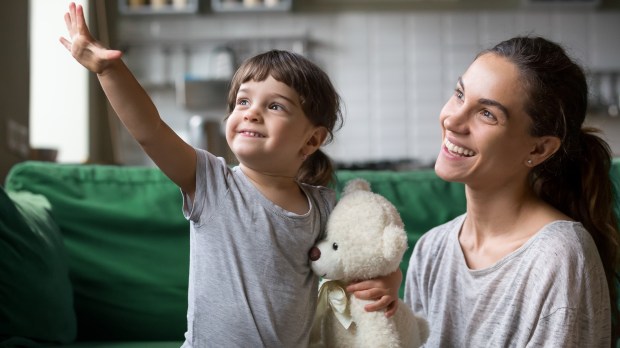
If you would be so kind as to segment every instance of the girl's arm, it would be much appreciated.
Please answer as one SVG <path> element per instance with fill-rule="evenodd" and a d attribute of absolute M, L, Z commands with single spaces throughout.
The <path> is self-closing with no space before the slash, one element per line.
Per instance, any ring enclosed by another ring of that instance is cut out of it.
<path fill-rule="evenodd" d="M 399 267 L 397 270 L 385 276 L 350 284 L 347 287 L 346 291 L 354 293 L 357 298 L 365 300 L 375 300 L 375 302 L 365 306 L 366 311 L 376 311 L 384 309 L 386 310 L 385 314 L 388 318 L 394 315 L 398 307 L 399 290 L 402 280 L 402 272 Z"/>
<path fill-rule="evenodd" d="M 77 61 L 89 70 L 96 73 L 102 87 L 114 110 L 124 125 L 148 155 L 165 174 L 193 199 L 195 183 L 196 155 L 194 149 L 180 138 L 168 125 L 164 123 L 151 99 L 121 59 L 121 51 L 107 49 L 92 37 L 85 22 L 82 6 L 71 3 L 69 9 L 64 18 L 70 35 L 70 40 L 60 38 L 61 43 L 68 49 Z"/>

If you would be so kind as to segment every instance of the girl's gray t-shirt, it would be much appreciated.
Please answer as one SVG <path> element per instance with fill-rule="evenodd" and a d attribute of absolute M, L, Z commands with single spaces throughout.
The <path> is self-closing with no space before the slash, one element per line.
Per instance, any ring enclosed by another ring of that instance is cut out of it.
<path fill-rule="evenodd" d="M 425 347 L 609 347 L 611 340 L 611 319 L 609 294 L 603 266 L 593 239 L 579 222 L 556 221 L 547 225 L 517 250 L 502 259 L 492 266 L 484 269 L 472 270 L 467 267 L 458 239 L 465 215 L 463 215 L 428 232 L 416 243 L 406 274 L 405 300 L 414 310 L 427 318 L 430 326 L 430 336 Z"/>
<path fill-rule="evenodd" d="M 265 198 L 251 183 L 239 167 L 229 168 L 222 159 L 197 149 L 196 193 L 192 203 L 184 193 L 183 212 L 190 221 L 190 267 L 187 316 L 188 326 L 183 347 L 303 347 L 307 346 L 316 304 L 318 279 L 310 268 L 308 252 L 320 236 L 335 202 L 335 193 L 328 188 L 299 184 L 309 201 L 310 209 L 304 216 L 288 212 Z"/>

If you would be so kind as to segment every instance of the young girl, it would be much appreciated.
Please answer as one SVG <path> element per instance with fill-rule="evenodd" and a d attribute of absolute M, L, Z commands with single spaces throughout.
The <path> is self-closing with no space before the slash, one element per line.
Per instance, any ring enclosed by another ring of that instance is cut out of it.
<path fill-rule="evenodd" d="M 203 150 L 195 149 L 183 141 L 163 122 L 149 97 L 120 59 L 122 52 L 106 49 L 92 38 L 85 24 L 82 7 L 71 4 L 65 18 L 72 42 L 61 37 L 61 42 L 79 63 L 95 73 L 119 118 L 159 168 L 180 187 L 183 194 L 183 212 L 190 221 L 190 276 L 188 298 L 188 325 L 184 347 L 302 347 L 307 345 L 316 303 L 318 278 L 310 270 L 307 253 L 319 237 L 335 201 L 334 192 L 322 186 L 329 183 L 334 175 L 330 160 L 319 148 L 332 137 L 332 132 L 341 122 L 339 97 L 326 74 L 314 64 L 301 56 L 283 51 L 271 51 L 252 58 L 243 63 L 234 76 L 228 99 L 229 114 L 226 121 L 226 140 L 240 164 L 230 169 L 224 161 Z M 386 307 L 396 298 L 400 275 L 393 277 L 398 283 L 385 288 L 371 289 L 380 300 L 371 309 Z"/>
<path fill-rule="evenodd" d="M 609 175 L 611 162 L 609 147 L 592 129 L 583 128 L 588 96 L 586 79 L 582 69 L 570 59 L 559 45 L 543 38 L 517 37 L 505 41 L 480 54 L 458 80 L 454 93 L 440 113 L 443 145 L 435 165 L 435 172 L 445 180 L 465 183 L 468 210 L 465 214 L 426 233 L 416 244 L 406 276 L 405 300 L 418 312 L 425 313 L 430 325 L 430 336 L 426 344 L 431 347 L 601 347 L 616 346 L 612 333 L 616 334 L 618 323 L 615 284 L 619 267 L 619 242 L 618 225 L 613 209 L 613 190 Z"/>

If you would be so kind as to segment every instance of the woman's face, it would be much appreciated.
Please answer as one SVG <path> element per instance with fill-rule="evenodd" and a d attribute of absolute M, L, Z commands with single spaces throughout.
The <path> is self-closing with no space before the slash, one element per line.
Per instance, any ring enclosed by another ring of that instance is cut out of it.
<path fill-rule="evenodd" d="M 477 58 L 457 82 L 455 92 L 443 107 L 440 116 L 443 138 L 442 147 L 435 166 L 436 173 L 446 180 L 466 183 L 470 187 L 502 187 L 507 184 L 517 182 L 524 183 L 529 169 L 526 165 L 530 152 L 535 148 L 535 138 L 529 134 L 531 120 L 524 110 L 526 94 L 519 77 L 519 72 L 516 66 L 505 58 L 488 53 Z"/>

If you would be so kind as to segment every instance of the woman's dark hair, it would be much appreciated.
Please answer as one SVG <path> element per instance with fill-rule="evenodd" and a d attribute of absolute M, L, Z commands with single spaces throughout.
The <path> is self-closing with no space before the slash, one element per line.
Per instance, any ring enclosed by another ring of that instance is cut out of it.
<path fill-rule="evenodd" d="M 343 120 L 341 109 L 341 100 L 339 96 L 326 73 L 308 59 L 299 54 L 281 50 L 271 50 L 248 59 L 243 62 L 233 77 L 228 96 L 228 113 L 230 114 L 235 108 L 237 92 L 242 84 L 250 80 L 263 81 L 270 76 L 294 89 L 299 95 L 302 108 L 306 116 L 314 126 L 322 126 L 327 130 L 328 135 L 324 144 L 331 142 L 333 138 L 333 132 L 342 126 Z M 297 180 L 308 184 L 326 186 L 335 182 L 335 170 L 331 160 L 320 148 L 305 160 L 297 174 Z"/>
<path fill-rule="evenodd" d="M 516 37 L 500 43 L 480 54 L 492 53 L 506 58 L 518 67 L 522 81 L 528 94 L 524 109 L 532 119 L 531 136 L 555 136 L 561 140 L 561 146 L 553 156 L 532 170 L 530 179 L 532 184 L 542 199 L 577 221 L 581 222 L 594 239 L 604 267 L 608 283 L 612 313 L 612 347 L 618 337 L 618 307 L 616 303 L 616 283 L 619 267 L 619 229 L 613 206 L 615 198 L 610 173 L 612 157 L 609 145 L 597 135 L 598 129 L 582 127 L 586 115 L 588 98 L 588 86 L 583 69 L 571 59 L 560 45 L 540 37 Z"/>

